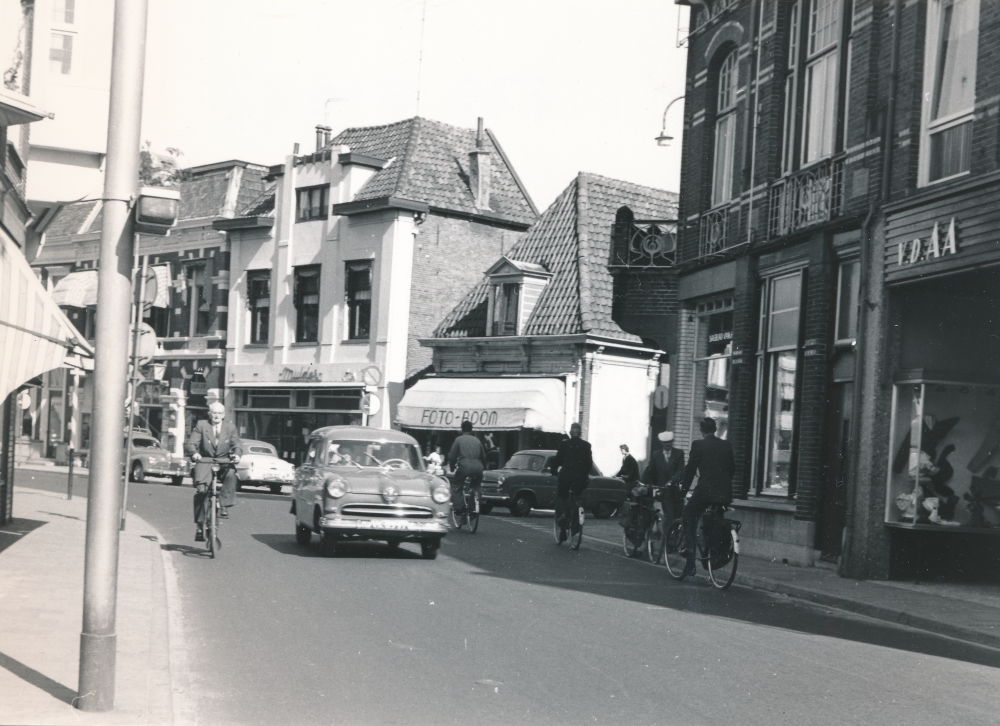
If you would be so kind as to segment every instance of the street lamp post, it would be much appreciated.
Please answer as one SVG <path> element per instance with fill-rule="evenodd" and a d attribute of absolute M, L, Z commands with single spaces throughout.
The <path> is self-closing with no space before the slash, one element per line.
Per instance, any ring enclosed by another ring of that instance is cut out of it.
<path fill-rule="evenodd" d="M 660 134 L 655 139 L 659 146 L 668 146 L 673 137 L 667 133 L 667 114 L 671 107 L 677 102 L 685 98 L 683 95 L 672 99 L 668 104 L 663 114 L 662 128 Z"/>

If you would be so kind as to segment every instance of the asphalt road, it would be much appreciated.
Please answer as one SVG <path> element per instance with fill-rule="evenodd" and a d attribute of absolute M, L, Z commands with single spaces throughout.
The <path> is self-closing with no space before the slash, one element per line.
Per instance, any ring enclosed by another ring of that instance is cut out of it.
<path fill-rule="evenodd" d="M 745 588 L 716 591 L 704 583 L 674 583 L 661 567 L 627 559 L 615 549 L 586 539 L 579 553 L 554 545 L 546 517 L 515 519 L 503 512 L 484 517 L 477 535 L 461 531 L 446 538 L 437 561 L 422 560 L 415 544 L 392 551 L 379 542 L 347 546 L 333 559 L 295 544 L 288 497 L 245 492 L 224 528 L 222 557 L 212 561 L 193 542 L 190 489 L 152 481 L 130 485 L 129 508 L 159 529 L 178 587 L 180 632 L 173 633 L 185 662 L 172 664 L 182 721 L 209 724 L 512 724 L 616 723 L 647 724 L 992 724 L 997 721 L 999 652 Z M 26 481 L 22 473 L 16 484 L 65 490 L 65 476 L 50 482 L 47 473 Z"/>

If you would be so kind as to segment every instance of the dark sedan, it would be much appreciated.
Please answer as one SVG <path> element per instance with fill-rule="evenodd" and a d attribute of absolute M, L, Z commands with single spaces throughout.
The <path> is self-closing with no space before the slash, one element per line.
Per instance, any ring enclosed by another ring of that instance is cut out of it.
<path fill-rule="evenodd" d="M 555 505 L 557 478 L 549 472 L 550 459 L 557 453 L 553 450 L 525 450 L 514 454 L 501 470 L 487 470 L 484 474 L 482 492 L 483 511 L 487 511 L 494 505 L 507 507 L 515 516 L 525 516 L 533 509 L 553 509 Z M 599 519 L 609 518 L 628 496 L 625 483 L 620 479 L 603 476 L 595 464 L 591 472 L 589 485 L 583 496 L 584 506 Z"/>

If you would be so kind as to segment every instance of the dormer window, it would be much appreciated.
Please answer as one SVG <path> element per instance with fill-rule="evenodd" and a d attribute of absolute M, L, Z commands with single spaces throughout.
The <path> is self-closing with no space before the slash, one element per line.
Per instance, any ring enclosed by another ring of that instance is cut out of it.
<path fill-rule="evenodd" d="M 487 330 L 487 336 L 512 336 L 523 335 L 525 327 L 542 292 L 552 275 L 543 265 L 515 260 L 503 257 L 488 270 L 489 288 Z"/>

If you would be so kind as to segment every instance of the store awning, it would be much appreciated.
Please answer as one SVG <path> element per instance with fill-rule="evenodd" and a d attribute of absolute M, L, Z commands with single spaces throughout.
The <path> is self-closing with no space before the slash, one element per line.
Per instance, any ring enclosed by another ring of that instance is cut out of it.
<path fill-rule="evenodd" d="M 75 327 L 67 318 L 37 278 L 17 245 L 4 234 L 0 233 L 0 342 L 0 400 L 29 380 L 45 372 L 62 366 L 92 368 L 93 349 L 84 341 Z"/>
<path fill-rule="evenodd" d="M 70 273 L 58 281 L 51 294 L 51 298 L 59 306 L 71 306 L 80 308 L 97 305 L 98 280 L 98 270 L 84 270 Z"/>
<path fill-rule="evenodd" d="M 463 420 L 470 420 L 477 429 L 502 430 L 525 428 L 558 433 L 566 430 L 565 401 L 566 396 L 564 380 L 556 378 L 427 378 L 419 381 L 406 392 L 398 407 L 396 423 L 407 428 L 458 430 Z"/>
<path fill-rule="evenodd" d="M 170 265 L 156 265 L 150 267 L 156 280 L 156 291 L 151 303 L 152 307 L 168 308 L 170 305 L 170 291 L 171 287 L 170 270 Z"/>

